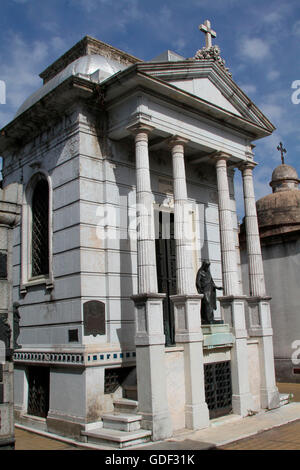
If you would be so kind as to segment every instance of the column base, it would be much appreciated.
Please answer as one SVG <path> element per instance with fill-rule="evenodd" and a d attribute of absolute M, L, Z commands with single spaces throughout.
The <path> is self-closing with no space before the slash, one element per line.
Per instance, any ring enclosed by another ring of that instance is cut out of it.
<path fill-rule="evenodd" d="M 206 403 L 203 403 L 199 405 L 186 405 L 185 410 L 185 427 L 188 429 L 195 430 L 208 428 L 210 420 L 208 407 Z"/>
<path fill-rule="evenodd" d="M 248 393 L 237 395 L 232 394 L 232 409 L 233 413 L 239 415 L 243 417 L 245 417 L 253 413 L 254 408 L 253 403 L 253 398 L 250 392 Z"/>
<path fill-rule="evenodd" d="M 270 409 L 275 409 L 280 407 L 280 396 L 277 388 L 276 386 L 273 390 L 267 389 L 261 389 L 261 404 L 262 408 L 272 410 Z"/>
<path fill-rule="evenodd" d="M 170 298 L 174 305 L 175 327 L 175 339 L 176 343 L 195 342 L 199 342 L 203 341 L 203 336 L 201 326 L 201 317 L 200 313 L 201 307 L 201 300 L 204 295 L 193 294 L 191 295 L 172 295 Z"/>
<path fill-rule="evenodd" d="M 139 410 L 139 414 L 142 416 L 141 425 L 142 429 L 151 430 L 152 432 L 152 440 L 155 441 L 166 439 L 172 437 L 173 433 L 172 427 L 169 415 L 169 413 L 146 413 Z"/>

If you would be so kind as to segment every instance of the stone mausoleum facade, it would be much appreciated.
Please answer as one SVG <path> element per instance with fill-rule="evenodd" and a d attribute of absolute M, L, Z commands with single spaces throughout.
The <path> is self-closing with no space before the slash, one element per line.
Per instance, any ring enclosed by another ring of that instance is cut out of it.
<path fill-rule="evenodd" d="M 210 25 L 207 21 L 202 28 L 206 33 L 206 45 L 189 60 L 169 51 L 150 61 L 144 62 L 91 37 L 85 37 L 42 73 L 43 86 L 22 105 L 14 119 L 1 131 L 0 150 L 3 160 L 3 187 L 16 183 L 22 187 L 22 212 L 20 220 L 13 229 L 13 301 L 19 303 L 21 349 L 15 350 L 15 414 L 17 422 L 81 440 L 123 447 L 151 439 L 169 438 L 177 429 L 205 429 L 214 417 L 231 412 L 243 416 L 280 406 L 275 380 L 269 299 L 266 295 L 253 189 L 253 141 L 271 134 L 275 128 L 235 83 L 221 58 L 218 46 L 212 46 Z M 243 295 L 233 178 L 236 167 L 243 174 L 251 294 Z M 196 274 L 203 260 L 210 260 L 213 281 L 224 290 L 219 292 L 214 324 L 201 325 L 200 307 L 202 295 L 196 291 Z"/>

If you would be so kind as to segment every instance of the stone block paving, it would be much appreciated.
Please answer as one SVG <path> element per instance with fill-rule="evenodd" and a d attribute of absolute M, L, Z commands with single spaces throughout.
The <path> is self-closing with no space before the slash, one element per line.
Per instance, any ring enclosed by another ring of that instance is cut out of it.
<path fill-rule="evenodd" d="M 300 450 L 300 420 L 296 421 L 268 431 L 262 432 L 254 436 L 231 443 L 227 445 L 218 447 L 221 450 Z"/>
<path fill-rule="evenodd" d="M 16 441 L 15 446 L 15 450 L 75 450 L 79 450 L 79 447 L 71 446 L 63 442 L 26 431 L 16 428 L 15 429 L 15 439 Z"/>

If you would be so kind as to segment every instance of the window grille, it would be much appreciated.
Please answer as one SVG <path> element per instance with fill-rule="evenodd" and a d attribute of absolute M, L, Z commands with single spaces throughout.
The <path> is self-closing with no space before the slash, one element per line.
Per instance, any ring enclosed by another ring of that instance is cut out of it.
<path fill-rule="evenodd" d="M 49 188 L 46 180 L 42 179 L 37 184 L 34 190 L 32 201 L 32 277 L 48 274 L 49 272 Z"/>
<path fill-rule="evenodd" d="M 124 381 L 129 374 L 134 368 L 135 367 L 120 367 L 122 368 L 117 368 L 105 369 L 105 373 L 104 390 L 105 394 L 109 394 L 113 393 L 117 390 L 119 386 L 121 386 Z"/>
<path fill-rule="evenodd" d="M 232 409 L 232 396 L 231 373 L 230 361 L 206 364 L 204 365 L 205 379 L 205 392 L 206 402 L 208 406 L 211 419 L 230 413 Z"/>
<path fill-rule="evenodd" d="M 47 367 L 30 367 L 28 372 L 29 376 L 28 401 L 28 414 L 40 417 L 46 418 L 49 410 L 49 391 L 50 369 Z"/>

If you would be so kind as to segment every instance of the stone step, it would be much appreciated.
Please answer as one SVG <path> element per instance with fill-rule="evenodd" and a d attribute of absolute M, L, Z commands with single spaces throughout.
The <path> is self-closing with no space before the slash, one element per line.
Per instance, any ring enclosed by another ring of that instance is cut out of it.
<path fill-rule="evenodd" d="M 142 416 L 135 414 L 130 414 L 120 413 L 109 413 L 102 415 L 103 429 L 113 429 L 121 431 L 125 431 L 129 432 L 139 430 L 141 426 L 141 422 Z"/>
<path fill-rule="evenodd" d="M 287 404 L 291 401 L 292 395 L 284 393 L 280 393 L 279 396 L 280 394 L 280 406 L 283 406 Z"/>
<path fill-rule="evenodd" d="M 128 414 L 137 414 L 138 406 L 138 401 L 125 398 L 120 398 L 113 401 L 114 408 L 115 413 L 116 412 Z"/>
<path fill-rule="evenodd" d="M 136 400 L 138 399 L 137 394 L 137 385 L 123 385 L 123 388 L 125 396 L 128 399 Z"/>
<path fill-rule="evenodd" d="M 129 432 L 110 429 L 99 428 L 92 431 L 83 431 L 81 434 L 86 437 L 86 442 L 97 445 L 103 445 L 111 447 L 120 449 L 125 448 L 147 442 L 151 440 L 152 432 L 147 430 L 140 429 L 136 431 Z"/>

